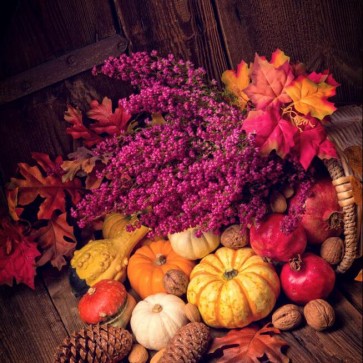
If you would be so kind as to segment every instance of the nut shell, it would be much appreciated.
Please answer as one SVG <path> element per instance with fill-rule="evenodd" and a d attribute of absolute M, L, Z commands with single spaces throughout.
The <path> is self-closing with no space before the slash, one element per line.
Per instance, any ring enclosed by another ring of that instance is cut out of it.
<path fill-rule="evenodd" d="M 164 348 L 160 350 L 151 358 L 150 363 L 158 363 L 162 357 L 166 349 Z"/>
<path fill-rule="evenodd" d="M 249 242 L 249 237 L 248 230 L 246 229 L 242 229 L 241 225 L 231 225 L 224 230 L 221 235 L 221 244 L 226 247 L 234 249 L 238 249 L 243 247 L 247 245 Z"/>
<path fill-rule="evenodd" d="M 332 306 L 326 301 L 322 299 L 317 299 L 309 302 L 305 305 L 304 310 L 304 315 L 308 325 L 318 331 L 322 331 L 334 325 L 335 319 L 335 312 Z"/>
<path fill-rule="evenodd" d="M 276 191 L 277 192 L 273 192 L 270 198 L 270 207 L 273 213 L 283 213 L 286 211 L 287 207 L 287 203 L 286 199 L 284 195 Z"/>
<path fill-rule="evenodd" d="M 320 249 L 320 253 L 321 257 L 329 263 L 329 264 L 334 265 L 338 264 L 342 259 L 344 255 L 344 242 L 341 238 L 337 237 L 330 237 L 325 240 L 322 244 Z"/>
<path fill-rule="evenodd" d="M 128 357 L 128 361 L 131 363 L 146 363 L 148 360 L 149 356 L 148 352 L 145 347 L 144 347 L 140 344 L 134 344 L 130 353 Z"/>
<path fill-rule="evenodd" d="M 176 269 L 172 269 L 168 271 L 167 271 L 163 278 L 163 284 L 166 292 L 177 296 L 181 296 L 186 293 L 189 282 L 189 279 L 187 275 L 181 270 Z"/>
<path fill-rule="evenodd" d="M 283 330 L 291 330 L 297 327 L 301 324 L 303 320 L 303 316 L 298 306 L 293 304 L 287 304 L 282 306 L 273 313 L 272 318 L 272 323 L 274 327 Z"/>
<path fill-rule="evenodd" d="M 187 318 L 190 322 L 201 322 L 201 316 L 199 311 L 196 305 L 189 303 L 188 302 L 185 306 L 185 314 Z"/>

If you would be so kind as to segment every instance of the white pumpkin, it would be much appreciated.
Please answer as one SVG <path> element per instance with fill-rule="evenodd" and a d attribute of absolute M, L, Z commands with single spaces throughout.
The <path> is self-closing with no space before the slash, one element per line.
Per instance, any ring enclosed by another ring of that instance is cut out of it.
<path fill-rule="evenodd" d="M 131 320 L 130 322 L 132 331 L 138 343 L 148 349 L 155 350 L 159 350 L 165 347 L 169 341 L 181 327 L 188 323 L 185 313 L 185 304 L 183 300 L 174 295 L 163 293 L 158 293 L 147 297 L 143 300 L 137 303 L 132 313 Z"/>
<path fill-rule="evenodd" d="M 181 232 L 168 235 L 168 238 L 174 251 L 181 256 L 187 259 L 192 260 L 200 259 L 204 257 L 215 250 L 219 246 L 220 242 L 220 235 L 210 232 L 202 232 L 202 237 L 197 237 L 196 234 L 197 228 L 190 228 L 186 230 Z"/>

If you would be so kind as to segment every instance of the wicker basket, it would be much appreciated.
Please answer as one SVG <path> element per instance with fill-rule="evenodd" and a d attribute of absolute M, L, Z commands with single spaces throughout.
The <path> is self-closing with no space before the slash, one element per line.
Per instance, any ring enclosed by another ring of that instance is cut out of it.
<path fill-rule="evenodd" d="M 339 203 L 343 210 L 344 228 L 344 239 L 345 247 L 343 259 L 335 270 L 340 273 L 346 272 L 351 266 L 356 258 L 362 256 L 362 206 L 354 199 L 351 181 L 352 175 L 362 181 L 362 175 L 356 175 L 350 166 L 344 152 L 348 147 L 357 146 L 362 148 L 362 107 L 354 106 L 342 107 L 332 118 L 332 124 L 326 127 L 329 138 L 335 143 L 340 159 L 330 159 L 325 161 L 326 166 L 332 179 L 332 182 L 336 189 Z"/>

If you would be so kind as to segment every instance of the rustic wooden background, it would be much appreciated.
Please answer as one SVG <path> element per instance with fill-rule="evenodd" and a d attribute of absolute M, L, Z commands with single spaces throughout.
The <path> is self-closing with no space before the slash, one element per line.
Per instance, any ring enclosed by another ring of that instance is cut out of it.
<path fill-rule="evenodd" d="M 17 162 L 31 162 L 31 151 L 46 152 L 53 157 L 61 153 L 64 157 L 77 146 L 65 132 L 64 111 L 69 103 L 84 109 L 92 98 L 110 97 L 114 102 L 130 93 L 130 86 L 99 76 L 94 78 L 90 72 L 91 67 L 109 56 L 132 51 L 157 49 L 163 56 L 171 52 L 206 69 L 210 78 L 218 79 L 223 71 L 235 67 L 241 60 L 252 61 L 255 53 L 268 56 L 277 48 L 284 50 L 294 60 L 303 61 L 310 70 L 322 71 L 328 67 L 340 84 L 335 101 L 338 105 L 361 104 L 362 82 L 362 40 L 361 23 L 363 2 L 358 0 L 83 0 L 1 0 L 0 5 L 0 206 L 6 207 L 2 186 L 15 174 Z M 76 300 L 71 294 L 65 271 L 60 274 L 49 266 L 38 272 L 35 292 L 24 286 L 0 287 L 0 315 L 1 321 L 0 362 L 46 362 L 65 335 L 81 325 L 77 315 Z M 333 297 L 339 318 L 338 328 L 329 334 L 312 333 L 307 327 L 292 335 L 285 335 L 291 346 L 289 353 L 294 362 L 359 362 L 362 347 L 360 330 L 362 325 L 361 284 L 342 282 Z"/>
<path fill-rule="evenodd" d="M 277 48 L 284 50 L 294 60 L 301 60 L 312 70 L 330 69 L 341 86 L 335 99 L 336 104 L 361 103 L 362 81 L 362 34 L 361 30 L 362 8 L 361 0 L 181 0 L 1 0 L 0 5 L 1 24 L 0 43 L 0 185 L 6 183 L 15 172 L 17 162 L 31 162 L 30 152 L 36 151 L 65 156 L 76 147 L 65 132 L 66 124 L 62 119 L 67 104 L 71 103 L 83 108 L 91 98 L 100 98 L 107 96 L 115 100 L 130 93 L 129 86 L 101 77 L 93 77 L 90 73 L 90 68 L 108 56 L 132 51 L 157 49 L 163 55 L 171 52 L 204 67 L 210 77 L 218 80 L 224 70 L 236 66 L 241 59 L 252 62 L 255 52 L 268 56 Z"/>

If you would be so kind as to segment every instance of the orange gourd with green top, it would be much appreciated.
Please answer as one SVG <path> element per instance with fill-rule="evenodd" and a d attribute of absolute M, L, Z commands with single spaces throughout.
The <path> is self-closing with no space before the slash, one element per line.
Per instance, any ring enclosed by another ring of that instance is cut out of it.
<path fill-rule="evenodd" d="M 136 250 L 134 254 L 130 258 L 127 270 L 127 276 L 132 287 L 142 299 L 150 295 L 161 292 L 166 292 L 163 285 L 163 278 L 167 271 L 171 269 L 178 269 L 183 271 L 188 277 L 195 264 L 195 263 L 180 256 L 174 252 L 169 241 L 159 240 L 144 246 Z"/>

